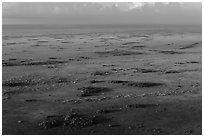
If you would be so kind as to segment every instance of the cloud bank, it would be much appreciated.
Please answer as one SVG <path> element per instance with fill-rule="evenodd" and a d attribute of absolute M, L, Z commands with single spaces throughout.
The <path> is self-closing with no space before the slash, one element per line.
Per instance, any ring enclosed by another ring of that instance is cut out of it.
<path fill-rule="evenodd" d="M 42 3 L 38 2 L 32 3 L 31 2 L 25 3 L 20 2 L 16 3 L 12 2 L 6 3 L 5 1 L 2 5 L 3 20 L 3 24 L 179 24 L 198 25 L 202 24 L 202 3 L 147 3 L 137 2 L 139 3 L 131 2 L 107 3 L 95 2 L 97 3 L 89 2 L 86 3 L 82 2 L 70 3 L 72 2 L 62 3 L 63 2 L 56 3 L 52 2 L 48 3 Z"/>

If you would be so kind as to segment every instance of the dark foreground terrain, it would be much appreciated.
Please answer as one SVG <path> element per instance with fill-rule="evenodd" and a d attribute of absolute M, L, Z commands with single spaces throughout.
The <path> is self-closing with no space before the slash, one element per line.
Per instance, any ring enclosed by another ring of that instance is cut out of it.
<path fill-rule="evenodd" d="M 117 135 L 122 134 L 168 134 L 202 134 L 202 48 L 201 33 L 153 33 L 149 34 L 139 33 L 116 33 L 112 34 L 94 33 L 87 34 L 73 35 L 68 35 L 64 34 L 58 35 L 46 34 L 48 35 L 20 36 L 3 36 L 3 58 L 2 62 L 3 70 L 2 112 L 3 126 L 2 132 L 6 135 L 15 134 L 93 134 L 98 135 L 109 134 L 113 134 Z"/>

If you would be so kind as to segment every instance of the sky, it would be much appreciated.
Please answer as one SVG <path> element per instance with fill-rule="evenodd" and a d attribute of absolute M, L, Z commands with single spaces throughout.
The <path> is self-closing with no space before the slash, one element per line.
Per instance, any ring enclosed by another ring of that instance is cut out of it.
<path fill-rule="evenodd" d="M 202 25 L 202 3 L 183 3 L 179 2 L 175 3 L 141 2 L 106 2 L 105 3 L 99 2 L 86 2 L 78 2 L 74 3 L 68 2 L 43 2 L 16 2 L 18 3 L 10 2 L 3 2 L 2 7 L 2 23 L 5 24 L 78 24 L 113 24 L 149 24 L 184 25 Z"/>

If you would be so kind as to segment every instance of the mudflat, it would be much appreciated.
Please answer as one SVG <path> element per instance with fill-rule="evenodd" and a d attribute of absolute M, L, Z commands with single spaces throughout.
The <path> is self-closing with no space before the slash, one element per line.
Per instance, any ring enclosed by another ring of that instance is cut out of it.
<path fill-rule="evenodd" d="M 144 134 L 148 135 L 159 134 L 167 135 L 184 134 L 202 134 L 202 36 L 201 32 L 184 31 L 181 30 L 163 31 L 156 30 L 152 31 L 129 31 L 87 32 L 71 34 L 65 31 L 61 33 L 54 33 L 47 31 L 43 34 L 38 34 L 35 29 L 35 34 L 8 34 L 3 31 L 2 58 L 2 84 L 3 88 L 2 95 L 2 130 L 4 135 L 29 134 L 45 135 L 60 134 L 73 134 L 114 135 L 132 134 L 140 135 Z"/>

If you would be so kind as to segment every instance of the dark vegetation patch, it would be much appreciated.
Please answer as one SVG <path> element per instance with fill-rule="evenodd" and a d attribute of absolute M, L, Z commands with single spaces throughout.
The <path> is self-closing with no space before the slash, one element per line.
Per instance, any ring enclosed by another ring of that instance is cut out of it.
<path fill-rule="evenodd" d="M 2 100 L 8 100 L 12 98 L 8 96 L 4 96 L 3 98 L 2 96 Z"/>
<path fill-rule="evenodd" d="M 53 60 L 59 59 L 60 58 L 52 57 L 47 58 Z"/>
<path fill-rule="evenodd" d="M 60 64 L 67 63 L 67 61 L 61 60 L 57 60 L 54 59 L 50 60 L 44 60 L 40 61 L 26 60 L 6 60 L 2 62 L 2 65 L 5 66 L 24 66 L 39 65 L 49 65 Z"/>
<path fill-rule="evenodd" d="M 90 96 L 99 95 L 99 94 L 112 91 L 113 90 L 107 87 L 99 87 L 89 86 L 87 87 L 79 88 L 80 91 L 81 89 L 81 95 L 79 96 L 83 97 Z"/>
<path fill-rule="evenodd" d="M 186 62 L 177 62 L 174 64 L 197 64 L 202 62 L 196 61 L 188 61 Z"/>
<path fill-rule="evenodd" d="M 56 83 L 68 83 L 69 81 L 70 80 L 66 77 L 54 77 L 50 79 L 52 80 Z"/>
<path fill-rule="evenodd" d="M 91 57 L 81 56 L 77 58 L 84 59 L 91 59 Z"/>
<path fill-rule="evenodd" d="M 69 81 L 70 80 L 66 77 L 53 77 L 49 79 L 42 78 L 38 76 L 32 75 L 27 75 L 29 76 L 24 76 L 12 78 L 8 80 L 4 81 L 3 80 L 2 86 L 13 87 L 20 87 L 34 85 L 41 85 L 45 84 L 58 83 L 68 83 Z"/>
<path fill-rule="evenodd" d="M 108 51 L 102 51 L 94 52 L 100 55 L 106 55 L 119 56 L 134 55 L 142 55 L 147 53 L 135 51 L 122 50 L 114 49 L 116 50 Z"/>
<path fill-rule="evenodd" d="M 101 83 L 106 81 L 100 80 L 92 80 L 89 82 L 93 84 L 96 83 Z"/>
<path fill-rule="evenodd" d="M 105 114 L 118 112 L 123 110 L 121 109 L 117 108 L 119 109 L 116 108 L 114 109 L 104 109 L 98 110 L 94 113 L 99 114 Z"/>
<path fill-rule="evenodd" d="M 145 48 L 147 46 L 131 46 L 131 49 L 138 49 Z"/>
<path fill-rule="evenodd" d="M 155 107 L 159 105 L 157 104 L 130 104 L 125 107 L 132 108 L 144 108 Z"/>
<path fill-rule="evenodd" d="M 184 54 L 186 52 L 178 51 L 166 50 L 162 51 L 159 51 L 159 53 L 168 54 Z"/>
<path fill-rule="evenodd" d="M 39 100 L 36 99 L 26 99 L 25 102 L 35 102 Z"/>
<path fill-rule="evenodd" d="M 13 61 L 14 60 L 18 60 L 14 58 L 11 58 L 7 60 Z"/>
<path fill-rule="evenodd" d="M 165 72 L 166 74 L 175 73 L 182 73 L 184 71 L 178 70 L 169 70 Z"/>
<path fill-rule="evenodd" d="M 65 41 L 61 41 L 61 43 L 72 43 L 74 42 Z"/>
<path fill-rule="evenodd" d="M 164 85 L 164 83 L 160 83 L 150 82 L 139 82 L 129 81 L 117 80 L 113 80 L 111 81 L 110 82 L 110 83 L 123 84 L 124 85 L 138 87 L 151 87 L 160 86 Z"/>
<path fill-rule="evenodd" d="M 18 43 L 14 42 L 9 42 L 6 44 L 10 45 L 14 45 Z"/>
<path fill-rule="evenodd" d="M 97 75 L 104 76 L 111 74 L 111 72 L 107 71 L 97 71 L 93 73 L 92 74 L 92 75 L 97 76 Z"/>
<path fill-rule="evenodd" d="M 179 70 L 171 70 L 165 71 L 166 74 L 177 73 L 191 72 L 194 71 L 199 71 L 199 69 L 181 69 Z"/>
<path fill-rule="evenodd" d="M 44 128 L 50 128 L 61 127 L 78 128 L 82 128 L 95 125 L 98 124 L 102 124 L 107 122 L 111 120 L 103 116 L 90 115 L 86 114 L 81 114 L 73 112 L 67 115 L 62 115 L 48 116 L 44 122 L 39 123 L 39 127 L 40 126 Z"/>
<path fill-rule="evenodd" d="M 14 80 L 8 80 L 10 81 L 3 82 L 3 86 L 15 87 L 18 86 L 27 86 L 37 84 L 31 80 L 22 80 L 14 81 L 16 80 L 12 81 Z"/>
<path fill-rule="evenodd" d="M 66 84 L 70 83 L 71 80 L 67 77 L 62 77 L 56 76 L 58 77 L 52 77 L 50 78 L 37 75 L 29 75 L 25 76 L 17 77 L 6 80 L 2 82 L 3 90 L 3 96 L 11 96 L 15 94 L 26 93 L 24 92 L 41 91 L 46 91 L 48 90 L 57 88 Z"/>
<path fill-rule="evenodd" d="M 103 67 L 116 66 L 113 64 L 102 64 Z"/>
<path fill-rule="evenodd" d="M 70 58 L 67 60 L 71 61 L 80 61 L 84 60 L 93 59 L 91 57 L 81 56 L 82 57 Z"/>
<path fill-rule="evenodd" d="M 163 85 L 163 83 L 159 83 L 149 82 L 131 82 L 127 84 L 130 86 L 143 87 L 150 87 L 159 86 Z"/>
<path fill-rule="evenodd" d="M 69 61 L 83 61 L 81 59 L 75 58 L 69 58 Z"/>
<path fill-rule="evenodd" d="M 192 64 L 202 63 L 198 61 L 189 61 L 185 63 L 191 63 L 189 64 L 193 63 Z"/>
<path fill-rule="evenodd" d="M 125 43 L 121 44 L 123 45 L 132 45 L 140 43 L 141 42 L 127 42 Z"/>
<path fill-rule="evenodd" d="M 185 49 L 192 48 L 201 43 L 203 42 L 196 42 L 195 43 L 179 48 L 181 49 Z"/>
<path fill-rule="evenodd" d="M 134 72 L 147 73 L 160 72 L 160 70 L 153 69 L 149 69 L 137 68 L 132 68 L 130 69 L 134 70 Z"/>

